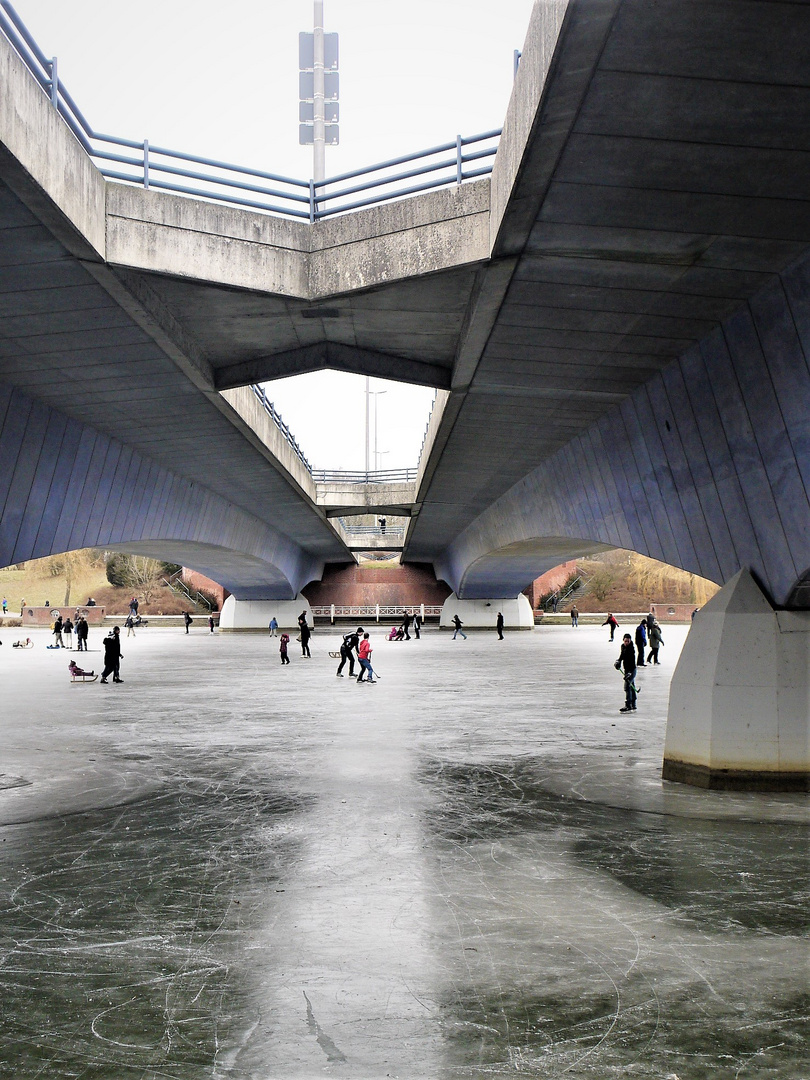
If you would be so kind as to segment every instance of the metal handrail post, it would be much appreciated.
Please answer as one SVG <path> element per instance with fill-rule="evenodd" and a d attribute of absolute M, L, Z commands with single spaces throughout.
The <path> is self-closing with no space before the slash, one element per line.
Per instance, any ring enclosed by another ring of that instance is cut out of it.
<path fill-rule="evenodd" d="M 314 179 L 310 179 L 309 186 L 310 219 L 310 223 L 314 223 L 316 211 L 315 188 L 315 183 Z"/>
<path fill-rule="evenodd" d="M 58 109 L 58 105 L 59 87 L 57 69 L 57 58 L 53 57 L 50 62 L 50 96 L 52 105 Z"/>
<path fill-rule="evenodd" d="M 143 144 L 143 162 L 144 178 L 143 185 L 145 189 L 149 190 L 149 143 L 147 139 L 144 139 Z"/>
<path fill-rule="evenodd" d="M 456 156 L 457 178 L 457 184 L 461 186 L 463 177 L 462 141 L 461 135 L 459 134 L 456 139 Z"/>

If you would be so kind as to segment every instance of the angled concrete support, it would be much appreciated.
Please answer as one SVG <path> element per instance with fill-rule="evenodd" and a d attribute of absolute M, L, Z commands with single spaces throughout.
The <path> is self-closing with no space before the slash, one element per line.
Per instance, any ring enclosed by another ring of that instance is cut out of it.
<path fill-rule="evenodd" d="M 440 627 L 452 628 L 454 615 L 458 615 L 466 629 L 495 629 L 498 612 L 503 613 L 505 630 L 531 630 L 534 626 L 534 618 L 531 606 L 527 597 L 521 594 L 516 597 L 467 600 L 458 598 L 453 592 L 444 603 L 440 617 Z"/>
<path fill-rule="evenodd" d="M 697 614 L 672 679 L 662 778 L 708 788 L 732 790 L 808 790 L 810 778 L 810 612 L 774 611 L 746 568 L 742 570 Z"/>
<path fill-rule="evenodd" d="M 295 629 L 297 635 L 297 619 L 302 611 L 306 611 L 308 625 L 313 626 L 313 618 L 310 604 L 300 592 L 294 600 L 238 600 L 233 596 L 226 597 L 218 624 L 221 631 L 236 632 L 268 632 L 270 620 L 275 617 L 280 629 L 287 630 Z"/>

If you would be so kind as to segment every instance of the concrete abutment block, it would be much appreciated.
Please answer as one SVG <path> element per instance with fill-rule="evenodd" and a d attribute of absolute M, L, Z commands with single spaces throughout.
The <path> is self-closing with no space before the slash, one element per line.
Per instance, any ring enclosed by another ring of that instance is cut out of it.
<path fill-rule="evenodd" d="M 774 611 L 747 569 L 742 570 L 700 611 L 693 624 L 672 679 L 662 778 L 706 788 L 733 790 L 810 790 L 810 612 Z"/>

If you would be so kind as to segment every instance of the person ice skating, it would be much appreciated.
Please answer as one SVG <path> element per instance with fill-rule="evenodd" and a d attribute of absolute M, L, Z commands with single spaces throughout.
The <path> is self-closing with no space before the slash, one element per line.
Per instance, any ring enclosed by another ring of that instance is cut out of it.
<path fill-rule="evenodd" d="M 135 620 L 132 613 L 130 608 L 130 613 L 127 617 L 125 621 L 125 625 L 127 629 L 127 637 L 131 636 L 135 637 Z"/>
<path fill-rule="evenodd" d="M 648 632 L 649 643 L 650 649 L 647 663 L 653 665 L 659 665 L 658 652 L 660 647 L 664 642 L 659 624 L 656 622 Z"/>
<path fill-rule="evenodd" d="M 311 658 L 309 646 L 309 642 L 311 635 L 311 629 L 307 622 L 307 613 L 305 609 L 298 618 L 298 623 L 300 630 L 300 641 L 302 649 L 302 657 Z"/>
<path fill-rule="evenodd" d="M 373 650 L 371 646 L 368 633 L 364 633 L 363 638 L 359 644 L 358 653 L 358 657 L 361 670 L 357 680 L 358 683 L 367 682 L 372 685 L 375 681 L 375 673 L 372 667 L 370 657 Z M 368 674 L 368 678 L 364 680 L 363 676 L 364 672 Z"/>
<path fill-rule="evenodd" d="M 498 611 L 496 621 L 496 628 L 499 640 L 504 640 L 504 636 L 503 632 L 504 626 L 504 618 L 502 613 Z"/>
<path fill-rule="evenodd" d="M 463 624 L 458 615 L 454 614 L 452 621 L 455 628 L 453 636 L 454 641 L 459 634 L 466 640 L 467 635 L 462 631 Z"/>
<path fill-rule="evenodd" d="M 281 634 L 279 647 L 280 659 L 282 665 L 289 664 L 290 662 L 288 654 L 288 647 L 290 639 L 289 635 L 286 632 Z"/>
<path fill-rule="evenodd" d="M 269 622 L 269 630 L 270 636 L 275 637 L 277 636 L 278 624 L 277 620 L 274 615 Z"/>
<path fill-rule="evenodd" d="M 114 626 L 103 642 L 104 650 L 104 666 L 101 676 L 100 683 L 107 683 L 107 677 L 112 673 L 114 682 L 119 683 L 124 681 L 120 678 L 120 661 L 123 657 L 120 646 L 120 630 L 119 626 Z"/>
<path fill-rule="evenodd" d="M 215 621 L 213 613 L 210 613 L 208 619 L 209 631 L 212 635 L 214 633 L 215 625 Z"/>
<path fill-rule="evenodd" d="M 647 641 L 647 623 L 646 619 L 642 619 L 635 631 L 635 642 L 638 655 L 637 666 L 642 667 L 646 666 L 645 661 L 645 649 Z"/>
<path fill-rule="evenodd" d="M 74 625 L 69 616 L 64 619 L 62 631 L 64 636 L 66 639 L 66 645 L 72 652 L 73 648 L 73 637 Z"/>
<path fill-rule="evenodd" d="M 615 630 L 618 628 L 619 624 L 612 613 L 608 613 L 607 619 L 605 621 L 602 626 L 608 625 L 610 628 L 610 637 L 609 641 L 613 643 Z"/>
<path fill-rule="evenodd" d="M 63 621 L 61 616 L 57 616 L 52 629 L 54 640 L 54 647 L 61 648 L 65 646 L 62 638 Z"/>
<path fill-rule="evenodd" d="M 93 677 L 95 673 L 92 671 L 85 671 L 76 664 L 75 660 L 71 660 L 68 665 L 71 677 Z"/>
<path fill-rule="evenodd" d="M 413 626 L 415 638 L 420 641 L 421 622 L 421 618 L 419 613 L 414 613 L 413 620 Z"/>
<path fill-rule="evenodd" d="M 87 641 L 89 628 L 86 618 L 80 614 L 77 618 L 75 628 L 77 647 L 77 651 L 87 651 Z"/>
<path fill-rule="evenodd" d="M 348 660 L 349 665 L 349 678 L 354 677 L 354 659 L 359 647 L 360 641 L 360 637 L 364 632 L 363 627 L 358 627 L 355 632 L 344 635 L 340 648 L 340 662 L 336 673 L 337 677 L 343 677 L 343 668 Z"/>
<path fill-rule="evenodd" d="M 412 616 L 407 612 L 403 614 L 402 627 L 404 632 L 404 636 L 405 640 L 410 640 L 410 635 L 409 631 L 412 621 Z"/>
<path fill-rule="evenodd" d="M 572 605 L 570 610 L 571 624 L 572 628 L 577 628 L 578 624 L 579 612 L 576 605 Z"/>
<path fill-rule="evenodd" d="M 191 616 L 188 611 L 184 611 L 183 615 L 183 619 L 185 627 L 185 633 L 188 634 L 189 632 L 189 628 L 193 621 Z"/>
<path fill-rule="evenodd" d="M 635 686 L 636 666 L 636 655 L 630 634 L 624 634 L 620 654 L 614 665 L 617 670 L 623 670 L 624 677 L 625 703 L 620 712 L 636 711 L 637 691 Z"/>

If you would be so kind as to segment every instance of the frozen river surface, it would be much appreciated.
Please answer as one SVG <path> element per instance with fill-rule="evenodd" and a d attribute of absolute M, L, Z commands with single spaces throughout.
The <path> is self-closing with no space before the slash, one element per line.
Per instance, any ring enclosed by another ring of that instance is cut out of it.
<path fill-rule="evenodd" d="M 43 631 L 30 652 L 8 647 L 19 631 L 0 630 L 0 1077 L 49 1080 L 295 1080 L 301 1078 L 468 1080 L 506 1076 L 680 1080 L 807 1080 L 808 1066 L 808 845 L 806 801 L 799 795 L 708 793 L 660 781 L 668 683 L 686 628 L 666 628 L 661 668 L 641 671 L 639 712 L 620 716 L 621 684 L 603 628 L 544 628 L 530 634 L 471 634 L 466 642 L 432 631 L 420 641 L 389 643 L 375 632 L 376 687 L 334 678 L 336 634 L 318 629 L 311 659 L 280 666 L 276 642 L 263 635 L 210 635 L 195 623 L 191 634 L 150 628 L 123 642 L 122 685 L 68 686 L 67 653 L 48 651 Z"/>

